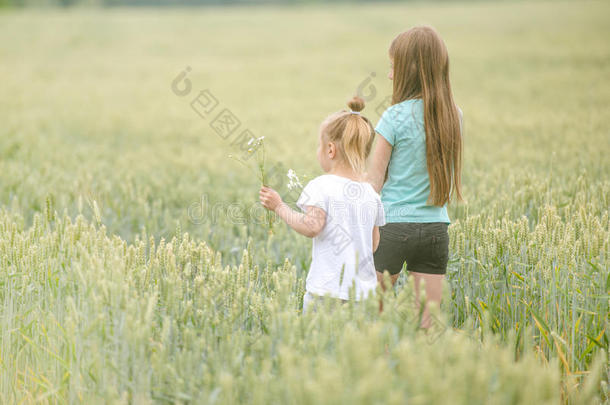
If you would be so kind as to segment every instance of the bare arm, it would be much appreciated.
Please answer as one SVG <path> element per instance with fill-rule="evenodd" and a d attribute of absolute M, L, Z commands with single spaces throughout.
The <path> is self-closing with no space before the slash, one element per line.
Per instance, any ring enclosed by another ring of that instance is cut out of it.
<path fill-rule="evenodd" d="M 263 186 L 260 191 L 260 200 L 265 208 L 276 213 L 285 223 L 297 232 L 305 236 L 312 238 L 318 235 L 323 229 L 326 222 L 326 215 L 325 211 L 318 207 L 314 206 L 306 206 L 306 213 L 301 213 L 294 210 L 284 203 L 278 193 L 274 190 L 268 187 Z"/>
<path fill-rule="evenodd" d="M 305 236 L 312 238 L 316 236 L 321 232 L 325 225 L 326 217 L 325 211 L 318 207 L 312 206 L 307 206 L 306 209 L 307 209 L 306 213 L 301 213 L 294 210 L 284 203 L 282 203 L 275 210 L 276 214 L 289 226 L 297 232 Z"/>
<path fill-rule="evenodd" d="M 389 163 L 392 151 L 392 147 L 388 141 L 381 135 L 377 134 L 374 151 L 373 151 L 367 175 L 367 180 L 379 194 L 384 184 L 385 173 Z"/>
<path fill-rule="evenodd" d="M 373 251 L 374 253 L 377 249 L 379 244 L 380 238 L 379 226 L 374 226 L 373 231 Z"/>

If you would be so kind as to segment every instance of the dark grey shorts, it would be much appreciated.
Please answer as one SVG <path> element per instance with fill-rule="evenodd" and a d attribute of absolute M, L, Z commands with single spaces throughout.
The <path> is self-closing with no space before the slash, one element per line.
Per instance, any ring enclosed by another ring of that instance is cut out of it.
<path fill-rule="evenodd" d="M 380 228 L 380 240 L 378 248 L 374 254 L 374 261 L 376 270 L 381 273 L 386 270 L 393 275 L 399 273 L 406 261 L 408 271 L 432 274 L 445 274 L 447 269 L 449 240 L 448 229 L 448 224 L 441 222 L 433 223 L 388 223 Z"/>

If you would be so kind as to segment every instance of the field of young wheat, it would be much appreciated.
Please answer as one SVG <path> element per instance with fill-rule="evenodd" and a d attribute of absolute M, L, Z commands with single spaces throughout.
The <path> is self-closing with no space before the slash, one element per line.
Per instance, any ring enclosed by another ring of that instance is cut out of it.
<path fill-rule="evenodd" d="M 1 403 L 285 403 L 538 404 L 609 402 L 610 196 L 610 31 L 608 2 L 581 2 L 390 4 L 269 8 L 12 10 L 0 13 L 0 393 Z M 409 278 L 402 276 L 395 290 L 387 293 L 385 311 L 379 316 L 376 299 L 326 312 L 300 316 L 311 242 L 276 222 L 271 229 L 258 202 L 259 174 L 228 156 L 244 157 L 244 139 L 265 136 L 265 173 L 291 204 L 298 197 L 288 189 L 287 169 L 311 178 L 321 173 L 315 158 L 319 122 L 358 91 L 367 96 L 364 114 L 376 123 L 389 94 L 387 47 L 395 34 L 419 22 L 435 25 L 450 51 L 452 84 L 465 121 L 464 193 L 467 203 L 450 207 L 450 261 L 443 303 L 428 334 L 419 330 Z"/>

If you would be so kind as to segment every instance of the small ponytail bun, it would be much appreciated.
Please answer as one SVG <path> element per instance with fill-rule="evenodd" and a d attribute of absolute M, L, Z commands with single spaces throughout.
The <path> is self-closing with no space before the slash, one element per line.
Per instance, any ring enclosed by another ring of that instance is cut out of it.
<path fill-rule="evenodd" d="M 351 112 L 344 109 L 332 114 L 323 122 L 321 131 L 326 140 L 336 143 L 341 158 L 356 172 L 361 174 L 365 172 L 366 160 L 370 153 L 375 133 L 373 127 L 368 119 L 359 113 L 364 109 L 365 103 L 361 97 L 355 96 L 347 102 L 347 106 L 351 109 Z"/>
<path fill-rule="evenodd" d="M 358 112 L 362 111 L 365 107 L 365 103 L 363 99 L 355 95 L 352 99 L 347 102 L 348 107 L 353 111 Z"/>

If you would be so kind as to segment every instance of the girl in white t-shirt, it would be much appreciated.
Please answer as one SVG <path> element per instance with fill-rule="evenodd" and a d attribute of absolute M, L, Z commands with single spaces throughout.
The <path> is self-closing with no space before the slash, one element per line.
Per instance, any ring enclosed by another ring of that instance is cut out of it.
<path fill-rule="evenodd" d="M 342 110 L 327 117 L 320 126 L 317 158 L 325 174 L 309 181 L 296 203 L 303 213 L 295 211 L 285 204 L 277 192 L 269 187 L 263 186 L 260 191 L 260 202 L 269 210 L 273 211 L 293 229 L 303 235 L 313 238 L 312 259 L 306 282 L 306 293 L 304 297 L 303 312 L 322 296 L 328 296 L 341 300 L 347 300 L 351 297 L 360 301 L 376 288 L 377 279 L 372 255 L 379 242 L 378 227 L 385 224 L 385 215 L 379 195 L 364 178 L 365 162 L 370 152 L 374 136 L 373 126 L 360 112 L 364 107 L 364 101 L 356 96 L 347 103 L 351 111 Z"/>

